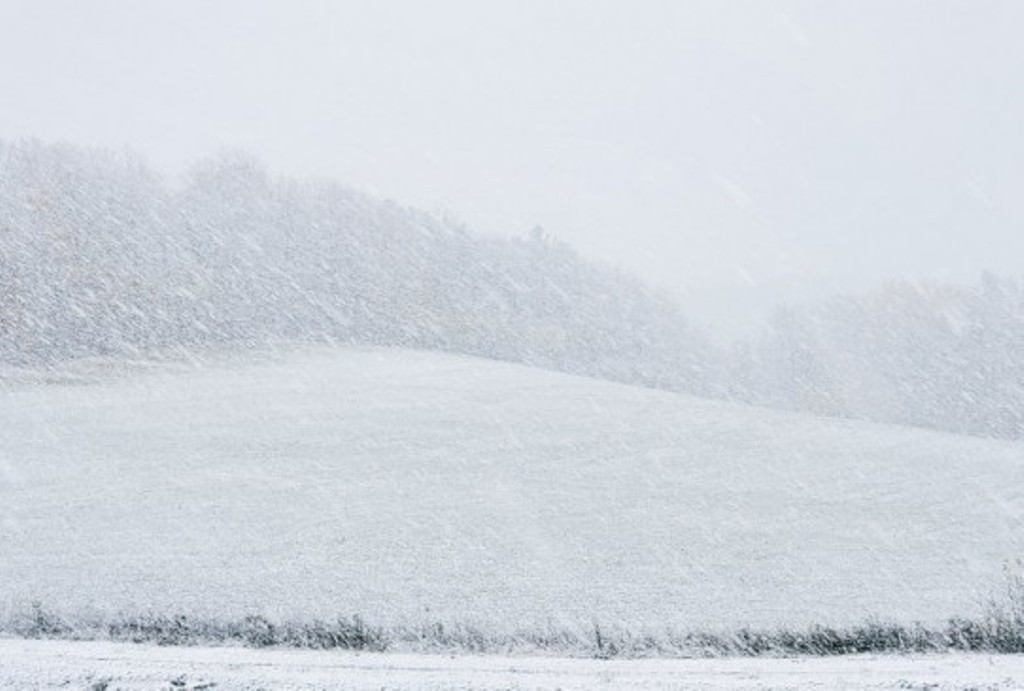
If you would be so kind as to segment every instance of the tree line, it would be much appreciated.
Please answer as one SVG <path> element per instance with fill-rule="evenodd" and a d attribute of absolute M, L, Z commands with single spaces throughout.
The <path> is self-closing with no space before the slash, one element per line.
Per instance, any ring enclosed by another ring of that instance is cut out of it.
<path fill-rule="evenodd" d="M 831 298 L 817 305 L 782 308 L 758 337 L 730 344 L 716 343 L 687 320 L 675 302 L 620 271 L 590 262 L 538 229 L 525 238 L 499 238 L 472 233 L 458 222 L 368 196 L 335 183 L 272 177 L 245 154 L 227 154 L 197 163 L 178 179 L 168 181 L 135 155 L 29 141 L 0 142 L 0 363 L 29 368 L 92 355 L 139 355 L 169 347 L 221 343 L 328 342 L 430 349 L 481 356 L 704 396 L 824 414 L 936 428 L 961 433 L 1016 439 L 1024 437 L 1024 291 L 1017 280 L 986 274 L 977 286 L 895 283 L 866 294 Z"/>
<path fill-rule="evenodd" d="M 725 394 L 739 400 L 818 413 L 940 429 L 958 433 L 1014 439 L 1024 438 L 1024 290 L 1018 280 L 986 273 L 976 285 L 950 285 L 895 282 L 868 293 L 834 297 L 817 305 L 781 308 L 760 337 L 736 346 L 730 358 Z"/>
<path fill-rule="evenodd" d="M 195 164 L 178 180 L 166 181 L 136 155 L 22 141 L 0 144 L 0 362 L 21 366 L 38 366 L 85 356 L 144 353 L 171 346 L 217 343 L 253 344 L 271 341 L 330 342 L 435 349 L 542 366 L 575 373 L 700 393 L 706 389 L 706 340 L 686 321 L 676 303 L 621 272 L 589 262 L 539 230 L 521 239 L 476 235 L 456 222 L 368 196 L 330 182 L 273 178 L 245 154 L 227 154 Z"/>

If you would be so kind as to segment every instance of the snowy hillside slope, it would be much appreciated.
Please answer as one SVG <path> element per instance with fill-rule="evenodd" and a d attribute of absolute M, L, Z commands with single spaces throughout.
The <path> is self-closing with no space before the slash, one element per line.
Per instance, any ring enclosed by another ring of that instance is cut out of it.
<path fill-rule="evenodd" d="M 222 353 L 150 367 L 80 369 L 77 375 L 43 382 L 9 376 L 0 397 L 0 608 L 11 610 L 34 600 L 63 612 L 145 611 L 225 616 L 324 617 L 357 613 L 375 622 L 462 621 L 490 627 L 619 623 L 627 626 L 699 628 L 854 623 L 873 616 L 906 622 L 980 613 L 1003 581 L 1003 566 L 1024 554 L 1024 447 L 1017 444 L 743 407 L 474 358 L 395 350 L 313 348 L 255 355 Z"/>

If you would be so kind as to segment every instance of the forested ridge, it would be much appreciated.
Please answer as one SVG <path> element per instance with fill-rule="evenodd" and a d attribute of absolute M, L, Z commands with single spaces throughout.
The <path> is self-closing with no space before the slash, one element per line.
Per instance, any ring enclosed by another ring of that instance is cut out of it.
<path fill-rule="evenodd" d="M 758 336 L 730 344 L 715 342 L 691 324 L 673 300 L 618 270 L 590 262 L 537 228 L 520 239 L 477 235 L 454 221 L 369 196 L 331 182 L 272 177 L 245 154 L 227 154 L 197 163 L 178 179 L 168 181 L 135 155 L 30 141 L 0 142 L 0 362 L 14 367 L 45 367 L 64 360 L 99 355 L 139 355 L 181 345 L 325 342 L 422 348 L 469 354 L 694 394 L 784 408 L 1013 439 L 1024 437 L 1024 291 L 1016 279 L 987 274 L 974 286 L 892 283 L 869 293 L 828 298 L 815 305 L 781 308 Z"/>
<path fill-rule="evenodd" d="M 455 222 L 371 197 L 330 182 L 273 178 L 245 154 L 227 154 L 195 164 L 179 181 L 167 182 L 132 153 L 115 153 L 31 142 L 0 143 L 0 361 L 28 367 L 99 354 L 135 354 L 178 345 L 217 343 L 256 344 L 270 340 L 385 345 L 459 352 L 617 380 L 696 392 L 705 390 L 705 344 L 672 301 L 616 270 L 594 265 L 537 229 L 523 240 L 474 234 Z"/>

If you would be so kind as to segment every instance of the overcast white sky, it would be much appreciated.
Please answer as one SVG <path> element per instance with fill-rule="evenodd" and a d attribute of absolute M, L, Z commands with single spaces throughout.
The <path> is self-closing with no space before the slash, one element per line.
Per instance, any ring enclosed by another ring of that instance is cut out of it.
<path fill-rule="evenodd" d="M 403 203 L 452 212 L 479 231 L 522 234 L 537 223 L 590 256 L 626 267 L 673 292 L 701 320 L 740 330 L 774 301 L 868 286 L 890 277 L 972 280 L 984 268 L 1017 275 L 1024 269 L 1024 2 L 985 0 L 662 2 L 577 0 L 330 2 L 283 0 L 0 0 L 0 138 L 32 137 L 114 147 L 131 146 L 168 172 L 227 146 L 249 149 L 275 172 L 329 177 Z"/>

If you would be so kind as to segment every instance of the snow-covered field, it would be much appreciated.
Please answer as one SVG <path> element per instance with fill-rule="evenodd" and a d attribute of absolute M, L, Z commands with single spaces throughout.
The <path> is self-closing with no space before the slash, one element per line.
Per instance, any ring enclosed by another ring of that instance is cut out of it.
<path fill-rule="evenodd" d="M 618 625 L 642 630 L 855 623 L 871 617 L 908 622 L 978 614 L 1003 583 L 1003 566 L 1024 554 L 1024 453 L 1022 445 L 742 407 L 478 359 L 407 351 L 312 348 L 254 355 L 210 354 L 149 367 L 80 366 L 78 374 L 43 382 L 9 372 L 0 401 L 0 607 L 9 612 L 35 600 L 61 613 L 180 612 L 217 616 L 325 617 L 359 614 L 376 623 L 463 622 L 499 631 L 519 627 Z"/>
<path fill-rule="evenodd" d="M 79 689 L 214 689 L 221 691 L 264 689 L 428 690 L 457 689 L 560 689 L 564 691 L 599 689 L 681 689 L 711 691 L 722 689 L 892 689 L 928 691 L 975 689 L 1024 689 L 1024 656 L 988 656 L 963 654 L 904 656 L 851 656 L 835 658 L 787 658 L 605 661 L 475 656 L 384 655 L 284 650 L 259 651 L 227 648 L 166 648 L 125 644 L 0 640 L 0 689 L 74 688 Z"/>

